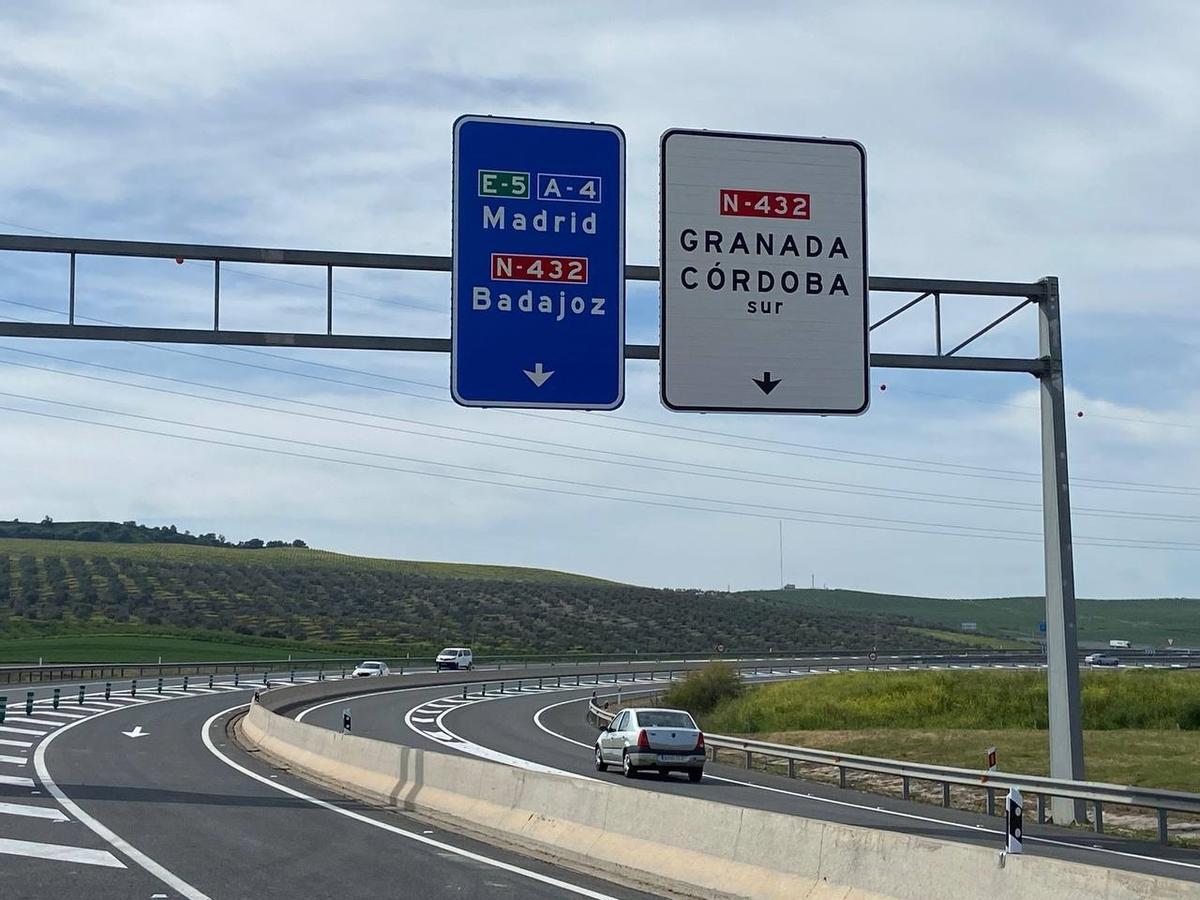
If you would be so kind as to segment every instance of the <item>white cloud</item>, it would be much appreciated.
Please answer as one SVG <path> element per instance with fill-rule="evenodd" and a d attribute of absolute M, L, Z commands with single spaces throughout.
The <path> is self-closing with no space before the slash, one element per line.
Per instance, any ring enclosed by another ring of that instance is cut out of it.
<path fill-rule="evenodd" d="M 860 137 L 869 147 L 873 271 L 883 274 L 1030 280 L 1051 272 L 1062 276 L 1072 405 L 1086 409 L 1069 433 L 1076 476 L 1200 485 L 1192 430 L 1150 422 L 1197 423 L 1197 397 L 1185 387 L 1147 401 L 1146 385 L 1186 383 L 1194 357 L 1160 350 L 1195 342 L 1192 310 L 1200 220 L 1184 196 L 1200 144 L 1195 107 L 1194 12 L 1166 4 L 1152 16 L 1118 3 L 1097 8 L 1086 24 L 1040 4 L 857 3 L 816 11 L 789 4 L 617 4 L 595 9 L 543 4 L 120 4 L 71 5 L 71 15 L 12 15 L 0 24 L 0 127 L 22 139 L 0 144 L 0 220 L 85 236 L 436 253 L 449 252 L 450 122 L 464 112 L 613 121 L 628 133 L 629 261 L 652 262 L 657 255 L 657 135 L 671 125 Z M 336 549 L 386 555 L 558 566 L 653 584 L 761 585 L 778 579 L 778 516 L 819 520 L 810 511 L 1039 533 L 1040 514 L 835 493 L 602 464 L 583 450 L 566 459 L 271 414 L 3 367 L 8 391 L 485 470 L 461 477 L 544 476 L 554 488 L 596 495 L 595 483 L 712 501 L 748 502 L 760 519 L 524 491 L 178 441 L 0 412 L 9 459 L 0 476 L 7 516 L 143 519 L 239 536 L 300 537 Z M 1001 474 L 1038 469 L 1037 396 L 1021 378 L 876 371 L 890 388 L 857 420 L 670 416 L 658 408 L 655 367 L 631 361 L 626 406 L 618 415 L 536 417 L 456 409 L 443 392 L 391 379 L 446 385 L 445 357 L 337 353 L 288 355 L 293 362 L 238 351 L 186 348 L 187 352 L 2 342 L 14 346 L 338 407 L 605 451 L 884 489 L 1038 503 L 1039 486 Z M 786 580 L 918 593 L 977 594 L 1036 592 L 1042 583 L 1040 544 L 910 534 L 911 525 L 861 520 L 893 531 L 785 521 Z M 211 274 L 206 266 L 88 264 L 80 267 L 81 314 L 117 321 L 206 327 Z M 444 275 L 338 273 L 338 329 L 445 336 L 449 319 Z M 221 318 L 228 327 L 321 330 L 324 317 L 320 272 L 262 271 L 296 285 L 255 279 L 228 267 Z M 1188 593 L 1197 573 L 1195 553 L 1078 548 L 1081 593 Z M 0 258 L 0 298 L 63 308 L 62 271 Z M 1078 533 L 1191 541 L 1193 525 L 1079 519 Z M 876 349 L 929 352 L 931 312 L 923 307 L 877 333 Z M 1007 309 L 1002 303 L 945 298 L 947 346 Z M 971 349 L 981 353 L 1036 353 L 1035 313 L 1028 310 Z M 1103 493 L 1080 487 L 1080 505 L 1178 513 L 1187 501 L 1163 494 Z M 632 289 L 630 334 L 651 341 L 656 315 L 652 287 Z M 1000 479 L 931 474 L 909 458 L 1001 470 Z M 293 447 L 295 451 L 450 473 L 430 464 Z M 788 446 L 787 442 L 903 458 L 891 461 Z M 922 396 L 921 391 L 1012 403 L 999 407 Z M 759 444 L 705 432 L 755 436 L 785 443 Z M 372 374 L 304 367 L 308 359 Z M 32 311 L 0 303 L 0 314 L 29 317 Z M 1137 310 L 1136 329 L 1116 318 Z"/>

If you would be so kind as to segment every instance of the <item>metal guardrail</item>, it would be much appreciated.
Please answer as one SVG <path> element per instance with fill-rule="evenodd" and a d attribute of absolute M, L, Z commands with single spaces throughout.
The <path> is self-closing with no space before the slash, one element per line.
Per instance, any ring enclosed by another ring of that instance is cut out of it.
<path fill-rule="evenodd" d="M 1200 795 L 1180 791 L 1152 789 L 1095 782 L 1062 780 L 1048 777 L 994 771 L 974 770 L 916 762 L 880 758 L 717 735 L 705 734 L 706 754 L 715 762 L 719 750 L 734 751 L 744 754 L 745 767 L 749 769 L 755 756 L 784 760 L 787 764 L 787 777 L 796 778 L 796 763 L 824 766 L 838 769 L 840 787 L 847 788 L 847 772 L 854 771 L 894 776 L 900 779 L 903 799 L 909 800 L 912 779 L 938 783 L 942 786 L 942 807 L 951 807 L 951 784 L 986 790 L 988 815 L 996 815 L 996 790 L 1006 792 L 1010 788 L 1037 795 L 1037 822 L 1046 823 L 1047 798 L 1059 797 L 1082 800 L 1091 804 L 1094 810 L 1093 827 L 1098 834 L 1103 832 L 1103 809 L 1105 804 L 1153 809 L 1156 813 L 1158 842 L 1166 844 L 1169 838 L 1168 811 L 1200 814 Z M 615 717 L 615 713 L 597 704 L 594 698 L 589 701 L 587 719 L 600 728 Z"/>

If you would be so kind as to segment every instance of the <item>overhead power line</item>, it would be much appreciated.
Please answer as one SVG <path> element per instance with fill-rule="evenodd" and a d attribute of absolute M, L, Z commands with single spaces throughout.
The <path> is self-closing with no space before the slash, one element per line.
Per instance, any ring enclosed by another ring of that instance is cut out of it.
<path fill-rule="evenodd" d="M 1033 533 L 990 531 L 958 526 L 905 527 L 872 517 L 856 517 L 867 521 L 852 522 L 798 517 L 790 511 L 767 512 L 696 505 L 691 502 L 671 502 L 671 499 L 749 506 L 735 501 L 709 500 L 688 497 L 658 499 L 650 492 L 618 487 L 585 485 L 603 490 L 622 491 L 634 496 L 615 496 L 591 493 L 535 484 L 518 484 L 470 475 L 434 472 L 360 460 L 350 460 L 279 448 L 263 447 L 192 435 L 183 435 L 59 414 L 0 405 L 0 410 L 54 420 L 73 422 L 97 427 L 303 459 L 472 483 L 593 499 L 638 503 L 643 505 L 737 516 L 747 518 L 791 521 L 889 532 L 1040 543 L 1042 538 Z M 1084 546 L 1154 550 L 1200 550 L 1200 544 L 1163 541 L 1136 541 L 1079 535 L 1075 543 Z M 264 436 L 186 423 L 186 427 L 226 432 L 252 438 Z M 506 477 L 548 480 L 543 478 L 476 469 Z M 307 443 L 267 436 L 268 440 L 302 444 Z M 108 410 L 113 414 L 145 419 L 152 418 Z M 425 464 L 444 467 L 449 464 L 430 461 Z M 71 406 L 60 401 L 31 400 Z M 178 424 L 167 420 L 159 420 L 164 424 Z M 349 450 L 343 452 L 362 453 L 366 451 Z M 453 466 L 463 470 L 471 467 Z"/>
<path fill-rule="evenodd" d="M 449 435 L 259 404 L 170 389 L 39 365 L 0 360 L 1 364 L 80 379 L 219 404 L 309 419 L 511 451 L 653 471 L 838 494 L 976 508 L 1041 513 L 1039 504 L 859 485 L 698 463 L 617 451 L 603 450 L 537 438 L 527 438 L 433 423 L 374 412 L 368 412 L 227 387 L 4 346 L 0 345 L 0 351 L 70 363 L 82 366 L 305 407 L 454 432 Z M 1075 507 L 1078 515 L 1167 522 L 1200 522 L 1200 516 L 1151 513 L 1135 511 Z M 520 442 L 527 446 L 512 446 L 496 440 Z M 619 457 L 609 460 L 597 454 Z M 581 458 L 580 453 L 592 454 Z"/>
<path fill-rule="evenodd" d="M 562 418 L 545 414 L 508 410 L 505 415 L 534 418 L 561 424 L 600 429 L 646 437 L 662 438 L 696 444 L 878 468 L 1033 484 L 1041 484 L 1038 473 L 970 466 L 961 464 L 819 447 L 759 437 L 651 422 L 625 417 L 627 421 L 642 422 L 658 429 L 730 436 L 739 440 L 771 444 L 780 447 L 775 449 L 669 434 L 660 434 L 608 424 L 585 417 Z M 140 342 L 128 342 L 147 349 L 320 382 L 444 404 L 453 403 L 447 396 L 432 397 L 414 392 L 309 374 L 192 351 Z M 1200 487 L 1081 478 L 1077 476 L 1071 481 L 1078 486 L 1117 491 L 1171 495 L 1200 495 Z M 293 364 L 341 370 L 372 378 L 403 382 L 432 389 L 446 390 L 440 385 L 306 360 L 296 360 L 246 348 L 228 348 L 243 353 L 283 360 Z M 51 312 L 60 311 L 1 297 L 0 302 Z M 809 448 L 852 456 L 846 459 L 786 448 Z M 91 321 L 109 325 L 117 324 L 107 320 L 78 316 Z M 897 460 L 911 462 L 918 465 L 905 465 L 875 460 Z"/>

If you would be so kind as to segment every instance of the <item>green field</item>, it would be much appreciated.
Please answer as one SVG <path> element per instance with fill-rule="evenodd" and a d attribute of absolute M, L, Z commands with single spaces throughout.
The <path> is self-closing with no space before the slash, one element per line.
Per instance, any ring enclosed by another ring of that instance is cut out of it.
<path fill-rule="evenodd" d="M 827 590 L 747 592 L 653 589 L 546 569 L 366 558 L 307 548 L 301 540 L 264 542 L 256 538 L 234 545 L 218 534 L 192 535 L 169 526 L 150 527 L 128 523 L 0 521 L 0 661 L 17 662 L 184 658 L 353 655 L 426 656 L 445 646 L 470 643 L 479 654 L 599 653 L 618 647 L 643 653 L 728 651 L 995 648 L 1026 648 L 1041 616 L 1041 601 L 1032 599 L 944 600 Z M 1083 637 L 1175 638 L 1177 647 L 1200 642 L 1200 602 L 1192 600 L 1083 601 L 1079 605 Z M 962 621 L 977 621 L 979 633 L 962 634 Z"/>
<path fill-rule="evenodd" d="M 975 633 L 966 633 L 930 628 L 903 626 L 901 630 L 905 633 L 913 636 L 913 646 L 922 646 L 923 642 L 933 639 L 943 641 L 966 648 L 1008 650 L 1031 650 L 1038 649 L 1039 645 L 1029 641 L 1001 638 Z"/>
<path fill-rule="evenodd" d="M 148 633 L 140 634 L 116 634 L 63 635 L 34 638 L 0 638 L 0 663 L 29 663 L 43 660 L 45 664 L 74 663 L 155 663 L 161 659 L 163 663 L 238 660 L 277 660 L 378 655 L 390 648 L 313 645 L 231 639 L 209 639 Z"/>
<path fill-rule="evenodd" d="M 186 563 L 208 565 L 249 564 L 294 569 L 311 568 L 393 573 L 444 578 L 475 579 L 541 583 L 611 585 L 616 583 L 596 578 L 551 570 L 521 567 L 414 561 L 355 556 L 308 548 L 269 548 L 248 550 L 178 544 L 134 544 L 8 538 L 0 538 L 0 554 L 16 557 L 26 555 L 42 558 L 49 556 L 88 559 L 112 557 L 148 562 Z"/>
<path fill-rule="evenodd" d="M 1047 732 L 1033 729 L 971 730 L 865 729 L 850 731 L 797 731 L 756 733 L 761 740 L 884 758 L 908 760 L 974 769 L 986 768 L 986 749 L 997 747 L 998 767 L 1003 771 L 1049 776 L 1049 758 Z M 1090 780 L 1155 788 L 1200 792 L 1200 731 L 1114 729 L 1084 731 L 1086 778 Z"/>
<path fill-rule="evenodd" d="M 751 596 L 773 597 L 790 600 L 800 608 L 814 613 L 836 611 L 876 615 L 903 615 L 924 626 L 959 631 L 962 622 L 976 622 L 980 633 L 1026 640 L 1038 634 L 1039 623 L 1045 619 L 1043 598 L 944 599 L 881 594 L 842 590 L 797 590 L 746 592 Z M 1076 602 L 1080 641 L 1105 644 L 1112 639 L 1124 639 L 1165 648 L 1169 637 L 1177 647 L 1200 646 L 1200 600 L 1189 598 L 1153 598 L 1149 599 L 1080 599 Z"/>
<path fill-rule="evenodd" d="M 755 736 L 760 739 L 869 755 L 983 769 L 985 748 L 997 746 L 1004 770 L 1048 775 L 1047 694 L 1044 671 L 966 670 L 907 672 L 848 672 L 816 676 L 744 690 L 741 695 L 718 702 L 710 712 L 699 711 L 702 727 L 715 733 Z M 1200 671 L 1136 670 L 1083 671 L 1081 685 L 1087 776 L 1093 780 L 1200 791 Z"/>
<path fill-rule="evenodd" d="M 232 547 L 186 543 L 198 538 L 168 530 L 168 543 L 87 541 L 81 535 L 113 531 L 103 523 L 52 523 L 72 539 L 0 538 L 0 659 L 17 662 L 123 659 L 127 652 L 144 659 L 189 657 L 204 651 L 214 656 L 263 657 L 262 647 L 281 654 L 427 656 L 446 646 L 469 643 L 480 655 L 585 652 L 706 652 L 723 645 L 731 652 L 792 648 L 845 649 L 953 646 L 934 634 L 917 637 L 901 629 L 914 623 L 902 617 L 798 609 L 791 601 L 710 591 L 652 589 L 541 569 L 360 558 L 301 547 Z M 178 644 L 179 637 L 202 641 L 190 647 Z M 147 537 L 129 526 L 129 536 Z M 94 639 L 117 634 L 139 637 Z"/>
<path fill-rule="evenodd" d="M 886 728 L 953 729 L 1046 729 L 1048 716 L 1046 675 L 1043 671 L 969 670 L 835 673 L 759 687 L 716 707 L 705 719 L 710 728 L 723 733 L 774 732 L 801 730 L 849 730 Z M 1200 671 L 1136 670 L 1083 671 L 1081 679 L 1083 727 L 1087 729 L 1200 729 Z"/>

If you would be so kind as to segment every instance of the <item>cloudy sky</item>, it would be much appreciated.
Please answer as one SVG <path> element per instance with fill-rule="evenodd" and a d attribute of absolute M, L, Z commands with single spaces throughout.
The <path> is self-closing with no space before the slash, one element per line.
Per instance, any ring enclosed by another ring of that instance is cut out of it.
<path fill-rule="evenodd" d="M 463 112 L 614 123 L 627 134 L 628 262 L 657 263 L 658 135 L 671 126 L 849 138 L 868 148 L 871 274 L 1030 281 L 1051 273 L 1061 277 L 1079 592 L 1087 597 L 1200 594 L 1199 321 L 1200 215 L 1194 161 L 1200 157 L 1200 8 L 1186 2 L 1090 3 L 1085 18 L 1069 3 L 633 4 L 246 3 L 11 3 L 0 15 L 0 232 L 442 255 L 450 253 L 451 123 Z M 763 587 L 780 583 L 780 522 L 786 582 L 949 596 L 1037 593 L 1042 589 L 1037 383 L 1027 376 L 874 370 L 871 411 L 857 419 L 673 415 L 659 407 L 655 363 L 629 361 L 625 405 L 613 414 L 463 410 L 450 402 L 446 356 L 2 340 L 0 518 L 140 520 L 239 538 L 303 537 L 317 547 L 368 555 L 557 567 L 649 585 Z M 201 264 L 80 258 L 79 320 L 201 328 L 210 325 L 211 268 Z M 338 272 L 337 329 L 344 332 L 449 336 L 449 281 L 442 274 Z M 221 321 L 228 329 L 323 330 L 324 273 L 297 268 L 225 265 Z M 0 315 L 15 320 L 63 321 L 67 262 L 60 256 L 0 253 Z M 874 333 L 873 351 L 930 352 L 932 312 L 923 306 Z M 1029 309 L 977 344 L 981 355 L 1036 355 L 1036 315 Z M 1007 308 L 1002 300 L 945 299 L 947 341 L 962 338 Z M 657 288 L 630 284 L 628 339 L 657 342 Z M 908 298 L 874 295 L 874 319 Z"/>

